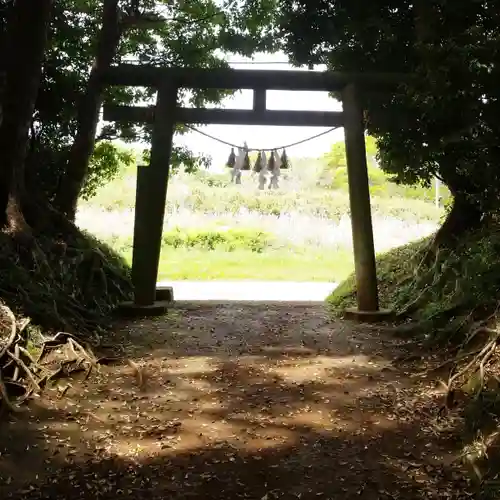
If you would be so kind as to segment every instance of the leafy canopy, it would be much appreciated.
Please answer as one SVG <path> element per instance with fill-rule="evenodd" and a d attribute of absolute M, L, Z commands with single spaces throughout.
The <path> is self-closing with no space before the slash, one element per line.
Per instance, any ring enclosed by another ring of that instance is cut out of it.
<path fill-rule="evenodd" d="M 142 0 L 135 2 L 125 0 L 120 3 L 125 18 L 134 3 L 142 16 L 159 19 L 149 30 L 142 25 L 131 25 L 123 31 L 115 63 L 135 61 L 144 64 L 208 67 L 227 66 L 224 55 L 228 52 L 249 55 L 262 50 L 273 51 L 275 44 L 269 17 L 277 12 L 264 8 L 253 11 L 248 5 L 233 1 L 202 0 L 178 1 Z M 50 42 L 43 69 L 43 79 L 37 102 L 31 130 L 30 150 L 27 162 L 27 176 L 33 186 L 41 186 L 50 200 L 67 168 L 68 151 L 77 131 L 77 107 L 85 88 L 95 55 L 97 34 L 101 24 L 102 0 L 62 0 L 55 3 L 50 30 Z M 128 143 L 141 140 L 149 141 L 151 129 L 130 124 L 107 124 L 100 130 L 97 145 L 83 196 L 91 196 L 99 182 L 104 182 L 113 176 L 121 163 L 129 163 L 122 151 L 107 141 L 119 138 Z M 106 89 L 104 98 L 118 104 L 132 104 L 141 103 L 154 97 L 153 89 L 114 87 Z M 219 103 L 230 92 L 223 90 L 198 90 L 182 93 L 181 98 L 193 105 L 200 106 Z M 173 152 L 173 167 L 183 166 L 187 169 L 194 169 L 208 161 L 206 157 L 197 157 L 184 147 L 176 147 Z M 187 130 L 180 125 L 176 132 L 182 134 Z"/>
<path fill-rule="evenodd" d="M 338 141 L 333 144 L 330 151 L 324 155 L 328 168 L 333 169 L 340 167 L 346 167 L 346 156 L 345 141 Z M 367 161 L 371 164 L 375 164 L 378 157 L 378 151 L 376 139 L 368 134 L 365 138 Z"/>
<path fill-rule="evenodd" d="M 401 84 L 394 93 L 365 95 L 368 132 L 377 139 L 382 169 L 396 176 L 397 181 L 412 184 L 421 183 L 428 184 L 436 174 L 448 185 L 453 193 L 465 197 L 486 211 L 498 207 L 500 190 L 500 150 L 498 146 L 500 97 L 498 55 L 500 48 L 498 29 L 500 18 L 500 4 L 483 0 L 444 0 L 440 2 L 411 2 L 407 0 L 376 0 L 369 2 L 358 0 L 319 0 L 315 2 L 304 0 L 279 0 L 279 10 L 282 47 L 296 65 L 326 64 L 332 70 L 361 72 L 401 72 L 415 75 L 410 84 Z"/>

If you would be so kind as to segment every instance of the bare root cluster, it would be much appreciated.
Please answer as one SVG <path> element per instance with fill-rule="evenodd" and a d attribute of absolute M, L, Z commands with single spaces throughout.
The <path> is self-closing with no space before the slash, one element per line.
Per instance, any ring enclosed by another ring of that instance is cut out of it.
<path fill-rule="evenodd" d="M 451 361 L 453 362 L 453 368 L 450 372 L 448 380 L 446 384 L 447 392 L 447 400 L 451 401 L 457 387 L 462 386 L 468 386 L 468 392 L 473 394 L 474 399 L 479 399 L 489 381 L 494 381 L 495 385 L 500 387 L 500 378 L 497 374 L 499 369 L 498 362 L 499 359 L 498 352 L 500 341 L 500 330 L 496 328 L 490 328 L 485 322 L 481 322 L 472 328 L 464 341 L 457 350 L 456 354 Z M 495 320 L 489 319 L 490 323 Z"/>
<path fill-rule="evenodd" d="M 17 321 L 15 316 L 11 309 L 4 305 L 0 305 L 0 407 L 7 411 L 16 413 L 20 411 L 20 405 L 34 394 L 39 394 L 52 383 L 63 377 L 67 377 L 79 372 L 84 372 L 84 380 L 88 378 L 93 370 L 98 368 L 100 364 L 118 361 L 120 358 L 97 358 L 89 344 L 83 344 L 74 336 L 65 332 L 59 332 L 53 336 L 44 338 L 40 346 L 35 349 L 30 349 L 26 329 L 29 323 L 28 319 Z"/>

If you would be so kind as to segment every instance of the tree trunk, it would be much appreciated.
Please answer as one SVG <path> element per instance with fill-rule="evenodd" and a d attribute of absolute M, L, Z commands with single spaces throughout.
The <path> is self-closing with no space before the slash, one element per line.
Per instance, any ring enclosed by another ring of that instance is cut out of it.
<path fill-rule="evenodd" d="M 85 93 L 82 97 L 79 107 L 77 120 L 78 124 L 77 133 L 70 151 L 66 172 L 62 178 L 55 197 L 54 206 L 71 220 L 74 221 L 76 213 L 78 199 L 86 178 L 88 167 L 94 147 L 96 131 L 99 119 L 99 115 L 102 102 L 102 93 L 101 72 L 109 67 L 117 51 L 121 34 L 119 0 L 105 0 L 103 6 L 102 23 L 98 38 L 96 58 L 90 74 Z"/>
<path fill-rule="evenodd" d="M 5 84 L 2 97 L 2 121 L 0 125 L 0 216 L 2 225 L 17 235 L 30 235 L 30 229 L 22 213 L 21 204 L 24 194 L 24 166 L 29 138 L 29 131 L 42 73 L 42 67 L 53 0 L 16 0 L 7 23 L 7 39 L 9 50 L 6 55 Z"/>
<path fill-rule="evenodd" d="M 443 223 L 437 232 L 433 240 L 432 249 L 443 248 L 452 248 L 465 233 L 481 228 L 484 221 L 484 212 L 477 206 L 472 203 L 463 195 L 456 194 L 454 196 L 452 207 Z"/>
<path fill-rule="evenodd" d="M 435 24 L 438 20 L 438 15 L 437 6 L 426 0 L 415 0 L 413 9 L 416 39 L 424 48 L 426 44 L 432 43 L 436 36 L 439 36 L 439 32 L 436 32 L 435 28 Z M 428 55 L 424 53 L 424 61 L 425 63 L 425 56 Z"/>

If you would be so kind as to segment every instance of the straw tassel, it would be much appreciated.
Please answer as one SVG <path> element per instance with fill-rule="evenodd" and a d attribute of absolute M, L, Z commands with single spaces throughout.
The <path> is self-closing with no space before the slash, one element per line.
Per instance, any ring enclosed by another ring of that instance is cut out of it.
<path fill-rule="evenodd" d="M 245 153 L 243 164 L 241 168 L 242 171 L 247 171 L 251 170 L 250 160 L 249 155 L 248 148 L 247 150 L 246 148 Z"/>
<path fill-rule="evenodd" d="M 283 152 L 281 158 L 281 164 L 280 168 L 283 169 L 289 169 L 290 167 L 290 163 L 285 149 L 283 149 Z"/>
<path fill-rule="evenodd" d="M 234 148 L 231 148 L 231 151 L 229 155 L 228 159 L 226 163 L 226 167 L 230 168 L 234 168 L 236 161 L 236 156 L 234 150 Z"/>
<path fill-rule="evenodd" d="M 269 172 L 273 172 L 275 168 L 276 164 L 275 159 L 274 152 L 271 152 L 268 162 L 267 168 Z"/>
<path fill-rule="evenodd" d="M 261 161 L 262 163 L 262 154 L 259 150 L 257 158 L 254 165 L 253 170 L 256 173 L 260 173 L 262 168 Z"/>

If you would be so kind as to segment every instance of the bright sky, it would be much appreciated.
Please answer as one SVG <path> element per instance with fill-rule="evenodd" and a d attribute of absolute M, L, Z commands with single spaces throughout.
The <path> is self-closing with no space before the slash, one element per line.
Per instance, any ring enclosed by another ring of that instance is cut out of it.
<path fill-rule="evenodd" d="M 328 129 L 321 127 L 284 126 L 280 127 L 268 126 L 207 125 L 198 127 L 209 134 L 234 144 L 242 144 L 246 140 L 250 148 L 277 148 L 310 137 Z M 292 110 L 337 111 L 342 109 L 341 103 L 329 97 L 327 92 L 315 92 L 267 91 L 267 108 L 277 110 Z M 218 169 L 224 166 L 231 148 L 194 132 L 175 138 L 176 144 L 184 144 L 190 147 L 193 151 L 210 155 L 213 160 L 212 168 Z M 343 139 L 343 129 L 339 129 L 304 144 L 299 145 L 287 150 L 290 157 L 317 157 L 328 151 L 333 143 Z M 296 69 L 287 64 L 271 64 L 281 61 L 287 61 L 286 55 L 280 54 L 271 55 L 263 54 L 255 57 L 253 61 L 267 64 L 242 64 L 249 59 L 233 56 L 228 60 L 239 62 L 231 66 L 237 69 L 250 69 L 259 70 L 268 69 L 287 70 Z M 223 107 L 237 109 L 252 109 L 253 93 L 250 89 L 237 92 L 232 98 L 226 99 L 223 103 Z M 324 68 L 318 67 L 314 70 L 323 70 Z"/>

